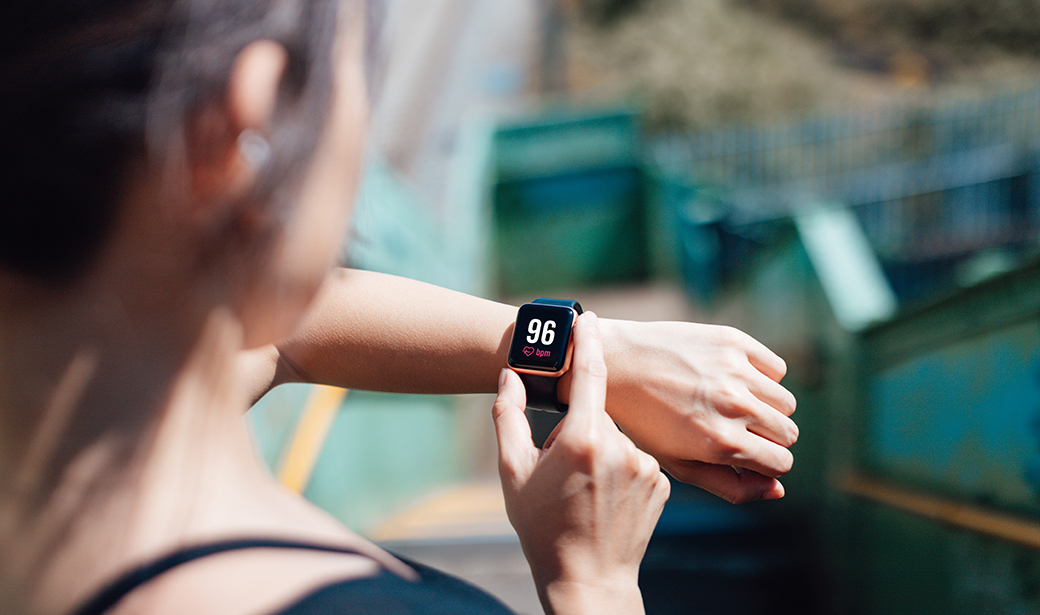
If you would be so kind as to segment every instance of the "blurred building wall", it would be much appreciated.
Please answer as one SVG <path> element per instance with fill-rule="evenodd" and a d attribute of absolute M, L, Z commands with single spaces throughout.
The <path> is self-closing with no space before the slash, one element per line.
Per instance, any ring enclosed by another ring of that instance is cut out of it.
<path fill-rule="evenodd" d="M 537 51 L 539 6 L 536 0 L 386 0 L 382 35 L 376 43 L 374 105 L 365 178 L 356 203 L 353 228 L 346 242 L 342 261 L 350 266 L 409 277 L 476 294 L 487 295 L 489 274 L 487 198 L 491 140 L 491 115 L 515 104 L 529 88 L 532 56 Z M 306 496 L 356 528 L 364 530 L 415 497 L 487 470 L 490 424 L 483 399 L 389 395 L 351 391 L 312 452 L 313 469 L 303 489 Z M 292 385 L 273 391 L 249 413 L 263 456 L 276 471 L 283 462 L 285 451 L 312 399 L 312 387 Z"/>

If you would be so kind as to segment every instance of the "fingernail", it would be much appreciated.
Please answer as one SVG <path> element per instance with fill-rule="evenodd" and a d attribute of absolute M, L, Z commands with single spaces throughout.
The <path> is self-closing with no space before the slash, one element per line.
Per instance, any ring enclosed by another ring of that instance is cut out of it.
<path fill-rule="evenodd" d="M 585 312 L 586 319 L 588 323 L 593 326 L 598 325 L 598 316 L 594 312 L 588 311 L 590 312 Z"/>
<path fill-rule="evenodd" d="M 505 385 L 507 376 L 507 369 L 503 368 L 500 372 L 499 380 L 498 382 L 498 386 L 500 389 Z"/>

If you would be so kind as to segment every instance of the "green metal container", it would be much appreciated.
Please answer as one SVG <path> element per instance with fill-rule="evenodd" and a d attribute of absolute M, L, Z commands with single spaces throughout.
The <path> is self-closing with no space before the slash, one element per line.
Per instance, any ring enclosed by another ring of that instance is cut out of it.
<path fill-rule="evenodd" d="M 646 275 L 642 174 L 639 162 L 639 138 L 637 117 L 630 111 L 593 116 L 543 119 L 522 125 L 500 128 L 495 141 L 494 209 L 496 222 L 498 288 L 507 295 L 540 293 L 559 288 L 570 288 L 637 279 Z"/>

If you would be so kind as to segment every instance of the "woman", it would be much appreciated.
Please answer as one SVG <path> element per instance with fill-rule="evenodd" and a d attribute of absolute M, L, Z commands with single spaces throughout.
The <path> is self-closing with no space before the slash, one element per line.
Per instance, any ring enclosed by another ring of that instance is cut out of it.
<path fill-rule="evenodd" d="M 798 428 L 790 418 L 795 408 L 795 398 L 779 384 L 787 369 L 783 360 L 746 334 L 728 327 L 681 322 L 643 322 L 603 319 L 600 324 L 609 379 L 605 410 L 628 437 L 653 456 L 675 479 L 699 486 L 734 503 L 783 497 L 785 489 L 776 478 L 789 471 L 794 460 L 788 448 L 797 440 Z M 496 391 L 498 371 L 504 363 L 517 308 L 406 279 L 376 273 L 341 269 L 329 275 L 304 321 L 285 341 L 244 354 L 242 365 L 255 398 L 271 387 L 284 382 L 311 382 L 364 390 L 433 394 L 488 393 Z M 567 402 L 570 375 L 564 374 L 560 384 L 561 401 Z"/>
<path fill-rule="evenodd" d="M 603 320 L 602 329 L 606 362 L 610 375 L 606 405 L 608 414 L 632 441 L 655 457 L 670 475 L 736 503 L 784 497 L 784 489 L 777 479 L 790 471 L 794 460 L 789 449 L 798 438 L 798 428 L 791 419 L 796 399 L 780 383 L 787 371 L 783 360 L 748 335 L 728 327 L 679 322 L 642 322 Z M 340 269 L 328 276 L 309 313 L 292 335 L 278 343 L 244 353 L 241 365 L 254 401 L 275 385 L 287 382 L 321 383 L 348 388 L 405 393 L 447 394 L 495 392 L 498 373 L 504 361 L 516 308 L 415 281 L 377 273 Z M 561 401 L 567 402 L 569 374 L 561 380 Z"/>
<path fill-rule="evenodd" d="M 331 323 L 322 313 L 333 304 L 340 314 L 366 314 L 364 299 L 414 291 L 389 278 L 342 271 L 325 283 L 346 220 L 359 173 L 367 109 L 363 69 L 364 15 L 360 0 L 350 0 L 337 12 L 337 0 L 44 0 L 9 8 L 0 25 L 0 147 L 8 147 L 0 173 L 7 192 L 0 216 L 0 610 L 18 613 L 107 613 L 497 612 L 502 606 L 466 585 L 394 558 L 275 484 L 257 460 L 240 415 L 260 391 L 282 380 L 287 358 L 319 378 L 330 347 L 313 343 L 314 331 L 333 331 L 333 347 L 348 338 L 388 355 L 394 344 L 374 337 L 368 321 Z M 778 385 L 783 362 L 743 337 L 727 332 L 716 345 L 731 354 L 709 380 L 698 413 L 681 413 L 667 400 L 654 406 L 712 442 L 701 460 L 661 434 L 670 429 L 620 416 L 655 395 L 663 398 L 681 352 L 655 386 L 623 386 L 639 377 L 632 369 L 607 396 L 603 350 L 637 347 L 623 336 L 633 328 L 604 322 L 602 339 L 594 314 L 577 324 L 569 417 L 546 452 L 532 447 L 522 413 L 524 392 L 514 373 L 491 369 L 500 392 L 494 410 L 508 511 L 520 537 L 548 613 L 638 612 L 637 565 L 669 490 L 656 462 L 615 429 L 603 406 L 645 446 L 681 467 L 707 468 L 731 500 L 782 495 L 774 478 L 789 468 L 793 402 Z M 407 389 L 445 376 L 402 362 L 387 386 L 355 365 L 341 365 L 330 377 L 355 387 Z M 508 311 L 480 303 L 486 322 L 469 330 L 485 337 Z M 483 348 L 475 388 L 490 389 L 486 341 L 470 341 L 468 349 Z M 310 318 L 283 344 L 316 296 L 324 284 Z M 769 476 L 734 473 L 726 464 L 754 468 Z M 241 378 L 243 355 L 251 378 Z"/>
<path fill-rule="evenodd" d="M 82 613 L 499 612 L 501 605 L 467 586 L 386 554 L 273 482 L 256 457 L 240 417 L 252 393 L 238 375 L 241 350 L 269 345 L 289 334 L 329 271 L 349 209 L 332 205 L 349 201 L 358 179 L 366 115 L 362 6 L 349 1 L 338 18 L 334 0 L 130 0 L 42 2 L 7 10 L 2 59 L 4 130 L 5 168 L 4 243 L 0 276 L 0 430 L 0 554 L 4 613 Z M 594 315 L 582 319 L 576 329 L 571 415 L 552 446 L 543 453 L 524 440 L 523 391 L 515 374 L 503 372 L 495 409 L 509 512 L 523 540 L 546 610 L 559 613 L 632 612 L 641 609 L 635 578 L 640 556 L 669 490 L 655 462 L 615 430 L 604 412 L 605 372 Z M 110 594 L 101 591 L 116 579 L 126 583 Z"/>

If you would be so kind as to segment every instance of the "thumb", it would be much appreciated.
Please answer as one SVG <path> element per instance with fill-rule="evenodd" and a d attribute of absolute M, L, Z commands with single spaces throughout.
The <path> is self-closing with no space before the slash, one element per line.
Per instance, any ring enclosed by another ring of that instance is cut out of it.
<path fill-rule="evenodd" d="M 577 321 L 574 327 L 574 350 L 570 369 L 573 374 L 571 389 L 570 404 L 566 420 L 562 422 L 561 431 L 572 429 L 584 430 L 606 418 L 605 410 L 607 381 L 607 374 L 597 316 L 592 312 L 585 312 Z"/>
<path fill-rule="evenodd" d="M 525 416 L 526 394 L 522 381 L 516 373 L 508 369 L 502 369 L 499 381 L 499 390 L 493 408 L 493 415 L 499 452 L 499 465 L 501 477 L 529 475 L 540 452 L 533 444 L 530 426 Z"/>

